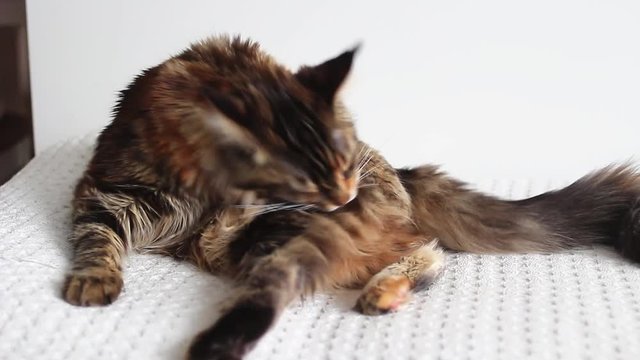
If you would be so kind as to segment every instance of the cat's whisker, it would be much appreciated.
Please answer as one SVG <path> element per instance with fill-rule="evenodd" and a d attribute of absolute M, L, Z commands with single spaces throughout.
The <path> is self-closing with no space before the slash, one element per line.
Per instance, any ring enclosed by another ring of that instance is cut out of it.
<path fill-rule="evenodd" d="M 255 207 L 239 208 L 242 209 L 252 211 L 259 213 L 262 212 L 277 209 L 281 208 L 277 206 L 270 206 L 268 207 Z"/>
<path fill-rule="evenodd" d="M 233 207 L 240 208 L 269 208 L 282 206 L 288 204 L 286 203 L 274 203 L 272 204 L 239 204 L 233 205 Z"/>
<path fill-rule="evenodd" d="M 312 209 L 316 206 L 312 205 L 305 205 L 297 209 L 295 209 L 293 210 L 299 212 L 303 213 L 307 213 L 307 211 Z"/>
<path fill-rule="evenodd" d="M 249 210 L 245 215 L 245 217 L 253 217 L 262 215 L 273 212 L 282 210 L 286 210 L 294 206 L 299 206 L 296 204 L 291 204 L 282 202 L 284 203 L 277 203 L 261 205 L 234 205 L 234 207 Z"/>
<path fill-rule="evenodd" d="M 362 156 L 358 155 L 359 159 L 357 166 L 357 170 L 360 171 L 370 162 L 373 157 L 372 150 L 368 148 Z"/>
<path fill-rule="evenodd" d="M 361 172 L 368 164 L 371 160 L 371 158 L 369 158 L 367 159 L 357 166 L 356 171 L 357 172 Z"/>
<path fill-rule="evenodd" d="M 356 172 L 360 173 L 361 171 L 367 167 L 373 158 L 372 150 L 368 150 L 365 154 L 361 159 L 356 168 Z"/>
<path fill-rule="evenodd" d="M 368 176 L 375 172 L 375 171 L 381 167 L 381 165 L 377 165 L 370 168 L 359 176 L 358 181 L 362 181 L 363 180 Z"/>
<path fill-rule="evenodd" d="M 297 210 L 305 211 L 311 209 L 314 205 L 302 204 L 277 203 L 279 204 L 272 204 L 272 206 L 263 208 L 258 211 L 253 213 L 247 214 L 247 216 L 253 216 L 251 217 L 259 216 L 279 211 L 299 211 Z"/>
<path fill-rule="evenodd" d="M 364 172 L 363 171 L 364 167 L 368 164 L 364 164 L 364 165 L 360 167 L 355 170 L 355 173 L 357 177 L 358 181 L 362 179 L 364 177 L 362 176 Z"/>
<path fill-rule="evenodd" d="M 364 152 L 365 156 L 369 154 L 372 150 L 372 148 L 368 146 L 364 145 L 362 145 L 359 150 L 357 154 L 358 157 L 361 156 Z"/>
<path fill-rule="evenodd" d="M 358 158 L 358 163 L 361 163 L 364 158 L 368 156 L 368 155 L 371 151 L 371 148 L 370 148 L 363 146 L 359 149 L 359 150 L 355 157 L 357 160 Z"/>

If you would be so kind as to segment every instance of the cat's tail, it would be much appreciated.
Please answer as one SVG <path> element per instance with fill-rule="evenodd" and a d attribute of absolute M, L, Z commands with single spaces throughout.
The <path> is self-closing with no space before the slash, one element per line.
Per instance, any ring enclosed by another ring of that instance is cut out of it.
<path fill-rule="evenodd" d="M 625 257 L 640 262 L 640 172 L 627 164 L 608 167 L 588 175 L 563 189 L 552 191 L 527 199 L 515 201 L 506 201 L 470 190 L 462 183 L 448 177 L 435 167 L 429 166 L 398 170 L 399 175 L 412 198 L 413 216 L 417 226 L 427 234 L 438 236 L 441 244 L 449 249 L 479 253 L 528 252 L 548 252 L 600 243 L 612 245 Z"/>

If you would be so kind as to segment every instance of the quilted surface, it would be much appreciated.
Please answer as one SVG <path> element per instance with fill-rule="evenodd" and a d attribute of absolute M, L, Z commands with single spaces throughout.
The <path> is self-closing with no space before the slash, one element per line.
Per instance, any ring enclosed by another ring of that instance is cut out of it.
<path fill-rule="evenodd" d="M 366 317 L 350 311 L 358 292 L 349 291 L 320 295 L 294 304 L 285 312 L 280 321 L 250 355 L 249 359 L 620 359 L 640 359 L 640 268 L 623 260 L 606 247 L 551 255 L 482 256 L 466 254 L 449 254 L 447 268 L 442 278 L 427 291 L 419 294 L 400 312 L 382 317 Z M 221 302 L 231 289 L 224 281 L 199 271 L 190 265 L 159 256 L 132 255 L 125 268 L 125 290 L 113 305 L 102 308 L 79 308 L 68 305 L 60 298 L 60 288 L 69 259 L 70 249 L 66 239 L 70 228 L 70 203 L 72 188 L 90 155 L 93 137 L 65 142 L 42 153 L 0 190 L 0 359 L 176 359 L 182 357 L 192 337 L 216 319 Z M 501 195 L 523 195 L 537 188 L 530 183 L 494 182 L 493 191 Z"/>

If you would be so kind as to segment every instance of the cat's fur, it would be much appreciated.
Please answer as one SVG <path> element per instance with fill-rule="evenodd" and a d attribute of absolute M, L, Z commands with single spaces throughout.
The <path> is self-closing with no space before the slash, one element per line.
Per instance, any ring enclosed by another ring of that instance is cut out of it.
<path fill-rule="evenodd" d="M 445 260 L 438 243 L 448 249 L 481 253 L 512 252 L 546 252 L 595 243 L 611 243 L 627 258 L 640 262 L 640 175 L 629 167 L 610 167 L 583 178 L 567 188 L 521 201 L 505 201 L 475 192 L 431 166 L 395 170 L 380 155 L 356 138 L 352 120 L 335 95 L 350 70 L 355 48 L 317 66 L 305 67 L 294 73 L 281 66 L 252 42 L 222 37 L 206 40 L 140 75 L 122 94 L 111 124 L 100 135 L 95 153 L 75 192 L 72 242 L 74 246 L 73 266 L 64 287 L 64 298 L 73 305 L 106 305 L 115 300 L 123 287 L 121 262 L 128 250 L 152 251 L 188 260 L 206 270 L 236 278 L 238 287 L 235 299 L 217 322 L 198 336 L 188 352 L 191 359 L 240 359 L 270 327 L 287 304 L 298 296 L 333 287 L 365 287 L 356 307 L 365 314 L 378 314 L 393 310 L 406 301 L 410 290 L 427 286 L 440 274 Z"/>

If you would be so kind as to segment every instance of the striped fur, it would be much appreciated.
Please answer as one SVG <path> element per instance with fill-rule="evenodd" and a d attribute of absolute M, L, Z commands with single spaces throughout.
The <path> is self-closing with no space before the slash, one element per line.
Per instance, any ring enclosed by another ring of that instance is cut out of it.
<path fill-rule="evenodd" d="M 427 166 L 409 170 L 400 170 L 399 174 L 406 188 L 413 197 L 413 215 L 420 230 L 438 237 L 442 245 L 453 250 L 484 253 L 525 252 L 547 252 L 599 243 L 613 245 L 625 256 L 636 261 L 640 261 L 638 223 L 638 200 L 640 196 L 640 172 L 630 165 L 612 165 L 582 178 L 564 189 L 553 191 L 524 200 L 514 201 L 505 201 L 470 190 L 463 183 L 450 178 L 435 167 Z"/>
<path fill-rule="evenodd" d="M 94 155 L 76 189 L 74 200 L 73 233 L 74 259 L 62 293 L 71 304 L 87 306 L 114 302 L 122 288 L 122 261 L 128 251 L 155 252 L 190 261 L 207 271 L 236 279 L 238 291 L 216 323 L 197 337 L 189 350 L 190 359 L 239 359 L 256 344 L 291 300 L 324 289 L 339 287 L 364 287 L 356 308 L 366 314 L 380 314 L 398 309 L 412 292 L 433 283 L 444 267 L 443 248 L 480 253 L 509 252 L 547 252 L 596 243 L 611 243 L 626 257 L 640 262 L 640 174 L 629 166 L 610 167 L 588 176 L 566 188 L 521 201 L 505 201 L 469 190 L 465 185 L 430 166 L 396 170 L 374 150 L 358 140 L 351 119 L 335 95 L 350 70 L 356 48 L 318 65 L 305 67 L 294 73 L 282 67 L 250 41 L 219 37 L 194 44 L 184 52 L 144 72 L 123 92 L 111 123 L 100 135 Z"/>

